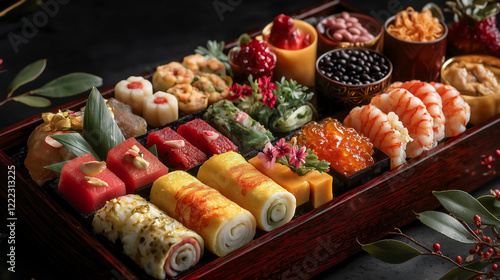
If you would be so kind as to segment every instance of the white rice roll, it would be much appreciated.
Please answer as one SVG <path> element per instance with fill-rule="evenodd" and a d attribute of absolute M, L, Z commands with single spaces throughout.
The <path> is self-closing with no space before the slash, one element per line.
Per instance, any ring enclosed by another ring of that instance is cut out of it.
<path fill-rule="evenodd" d="M 296 209 L 296 200 L 293 194 L 284 189 L 271 179 L 263 174 L 239 154 L 235 152 L 227 152 L 221 154 L 215 155 L 206 161 L 199 169 L 197 176 L 199 180 L 207 185 L 216 189 L 227 197 L 252 213 L 256 219 L 258 227 L 266 231 L 270 231 L 279 227 L 287 223 L 292 219 Z"/>
<path fill-rule="evenodd" d="M 92 223 L 95 233 L 105 235 L 112 243 L 119 239 L 123 247 L 123 252 L 137 263 L 147 274 L 159 279 L 165 279 L 167 275 L 173 277 L 197 264 L 203 254 L 204 242 L 201 236 L 185 227 L 180 223 L 163 212 L 140 196 L 131 194 L 113 199 L 107 202 L 105 206 L 96 212 Z"/>
<path fill-rule="evenodd" d="M 123 80 L 117 83 L 115 87 L 115 98 L 128 105 L 132 108 L 132 112 L 137 115 L 142 115 L 143 109 L 143 100 L 144 98 L 153 94 L 153 87 L 151 82 L 140 76 L 130 76 L 127 80 Z"/>
<path fill-rule="evenodd" d="M 173 95 L 162 91 L 158 91 L 151 96 L 145 97 L 143 105 L 143 116 L 146 120 L 149 125 L 155 127 L 159 127 L 178 119 L 178 102 L 177 98 Z"/>
<path fill-rule="evenodd" d="M 253 240 L 256 230 L 256 222 L 251 213 L 238 205 L 224 196 L 218 191 L 202 183 L 195 177 L 184 171 L 173 171 L 161 177 L 154 182 L 151 191 L 150 198 L 151 202 L 189 228 L 195 231 L 203 237 L 206 246 L 210 251 L 218 256 L 223 256 L 239 248 Z"/>

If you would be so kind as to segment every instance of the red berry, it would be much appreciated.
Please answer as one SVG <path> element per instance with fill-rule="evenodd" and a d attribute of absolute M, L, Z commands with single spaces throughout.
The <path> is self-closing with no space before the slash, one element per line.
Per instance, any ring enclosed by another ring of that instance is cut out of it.
<path fill-rule="evenodd" d="M 474 215 L 474 221 L 478 222 L 481 221 L 481 217 L 480 219 L 479 215 Z"/>
<path fill-rule="evenodd" d="M 491 242 L 491 238 L 489 237 L 483 236 L 483 241 L 490 243 Z"/>
<path fill-rule="evenodd" d="M 259 77 L 266 76 L 271 77 L 274 69 L 276 65 L 276 56 L 270 49 L 266 42 L 254 39 L 247 43 L 241 45 L 239 51 L 232 55 L 231 59 L 234 64 L 241 68 L 242 79 L 246 81 L 246 75 L 247 77 L 251 73 L 254 79 L 258 79 Z"/>
<path fill-rule="evenodd" d="M 477 253 L 477 249 L 475 248 L 473 248 L 469 250 L 469 253 L 472 254 L 476 254 Z"/>
<path fill-rule="evenodd" d="M 436 243 L 435 242 L 433 246 L 434 252 L 438 252 L 440 249 L 440 244 Z"/>
<path fill-rule="evenodd" d="M 293 50 L 301 49 L 307 47 L 310 43 L 310 35 L 301 31 L 301 30 L 295 27 L 293 19 L 289 16 L 281 14 L 274 19 L 269 38 L 269 42 L 274 46 L 282 49 Z"/>
<path fill-rule="evenodd" d="M 493 249 L 491 247 L 488 251 L 490 254 L 493 253 Z"/>
<path fill-rule="evenodd" d="M 491 255 L 490 254 L 489 252 L 485 252 L 484 255 L 485 258 L 487 258 Z"/>
<path fill-rule="evenodd" d="M 493 264 L 492 266 L 492 270 L 494 270 L 494 271 L 498 269 L 498 265 L 497 264 Z"/>
<path fill-rule="evenodd" d="M 457 263 L 461 263 L 462 261 L 462 257 L 460 256 L 456 256 L 456 259 L 455 259 Z"/>

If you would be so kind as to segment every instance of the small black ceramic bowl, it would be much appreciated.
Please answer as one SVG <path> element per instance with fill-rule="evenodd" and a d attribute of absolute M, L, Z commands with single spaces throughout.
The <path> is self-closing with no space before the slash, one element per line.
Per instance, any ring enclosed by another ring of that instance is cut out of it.
<path fill-rule="evenodd" d="M 368 104 L 373 96 L 382 92 L 390 85 L 393 67 L 391 61 L 384 55 L 373 50 L 365 48 L 341 48 L 326 52 L 317 59 L 315 68 L 316 72 L 315 83 L 316 90 L 319 102 L 326 102 L 337 107 L 341 106 L 347 108 Z"/>

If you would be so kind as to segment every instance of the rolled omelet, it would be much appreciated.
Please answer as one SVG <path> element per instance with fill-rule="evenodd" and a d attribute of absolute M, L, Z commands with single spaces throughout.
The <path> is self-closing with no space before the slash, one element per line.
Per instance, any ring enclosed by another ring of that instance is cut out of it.
<path fill-rule="evenodd" d="M 271 179 L 263 174 L 236 152 L 228 152 L 213 156 L 200 166 L 197 176 L 199 180 L 209 186 L 218 190 L 225 196 L 252 213 L 256 219 L 258 227 L 266 231 L 270 231 L 290 221 L 293 217 L 296 207 L 296 200 L 294 196 Z"/>
<path fill-rule="evenodd" d="M 251 213 L 238 205 L 224 196 L 218 191 L 209 187 L 201 182 L 195 177 L 184 171 L 173 171 L 157 179 L 153 184 L 150 195 L 150 201 L 162 210 L 202 236 L 208 249 L 218 256 L 223 256 L 237 249 L 253 240 L 256 232 L 256 222 Z"/>
<path fill-rule="evenodd" d="M 92 224 L 94 231 L 107 237 L 110 241 L 115 242 L 119 239 L 123 247 L 124 254 L 134 260 L 147 274 L 159 279 L 165 279 L 166 275 L 173 277 L 197 264 L 203 254 L 204 244 L 203 238 L 193 231 L 188 229 L 140 196 L 131 194 L 113 199 L 107 202 L 105 206 L 96 212 Z"/>

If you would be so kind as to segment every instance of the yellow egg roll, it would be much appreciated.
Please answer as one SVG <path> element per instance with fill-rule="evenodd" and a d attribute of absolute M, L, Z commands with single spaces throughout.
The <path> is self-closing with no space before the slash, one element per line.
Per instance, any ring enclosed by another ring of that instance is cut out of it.
<path fill-rule="evenodd" d="M 255 219 L 250 212 L 246 210 L 224 196 L 218 191 L 209 187 L 201 182 L 195 177 L 184 171 L 173 171 L 157 179 L 153 184 L 150 195 L 150 201 L 170 216 L 175 218 L 187 227 L 200 235 L 205 242 L 205 247 L 218 256 L 223 256 L 230 252 L 235 250 L 248 243 L 254 238 L 256 230 L 256 223 Z"/>
<path fill-rule="evenodd" d="M 257 221 L 257 226 L 266 231 L 270 231 L 283 225 L 290 221 L 293 217 L 296 207 L 296 200 L 294 196 L 271 179 L 263 174 L 243 158 L 240 154 L 233 152 L 228 152 L 213 156 L 200 166 L 197 176 L 199 180 L 211 187 L 215 188 L 227 197 L 252 213 Z"/>

